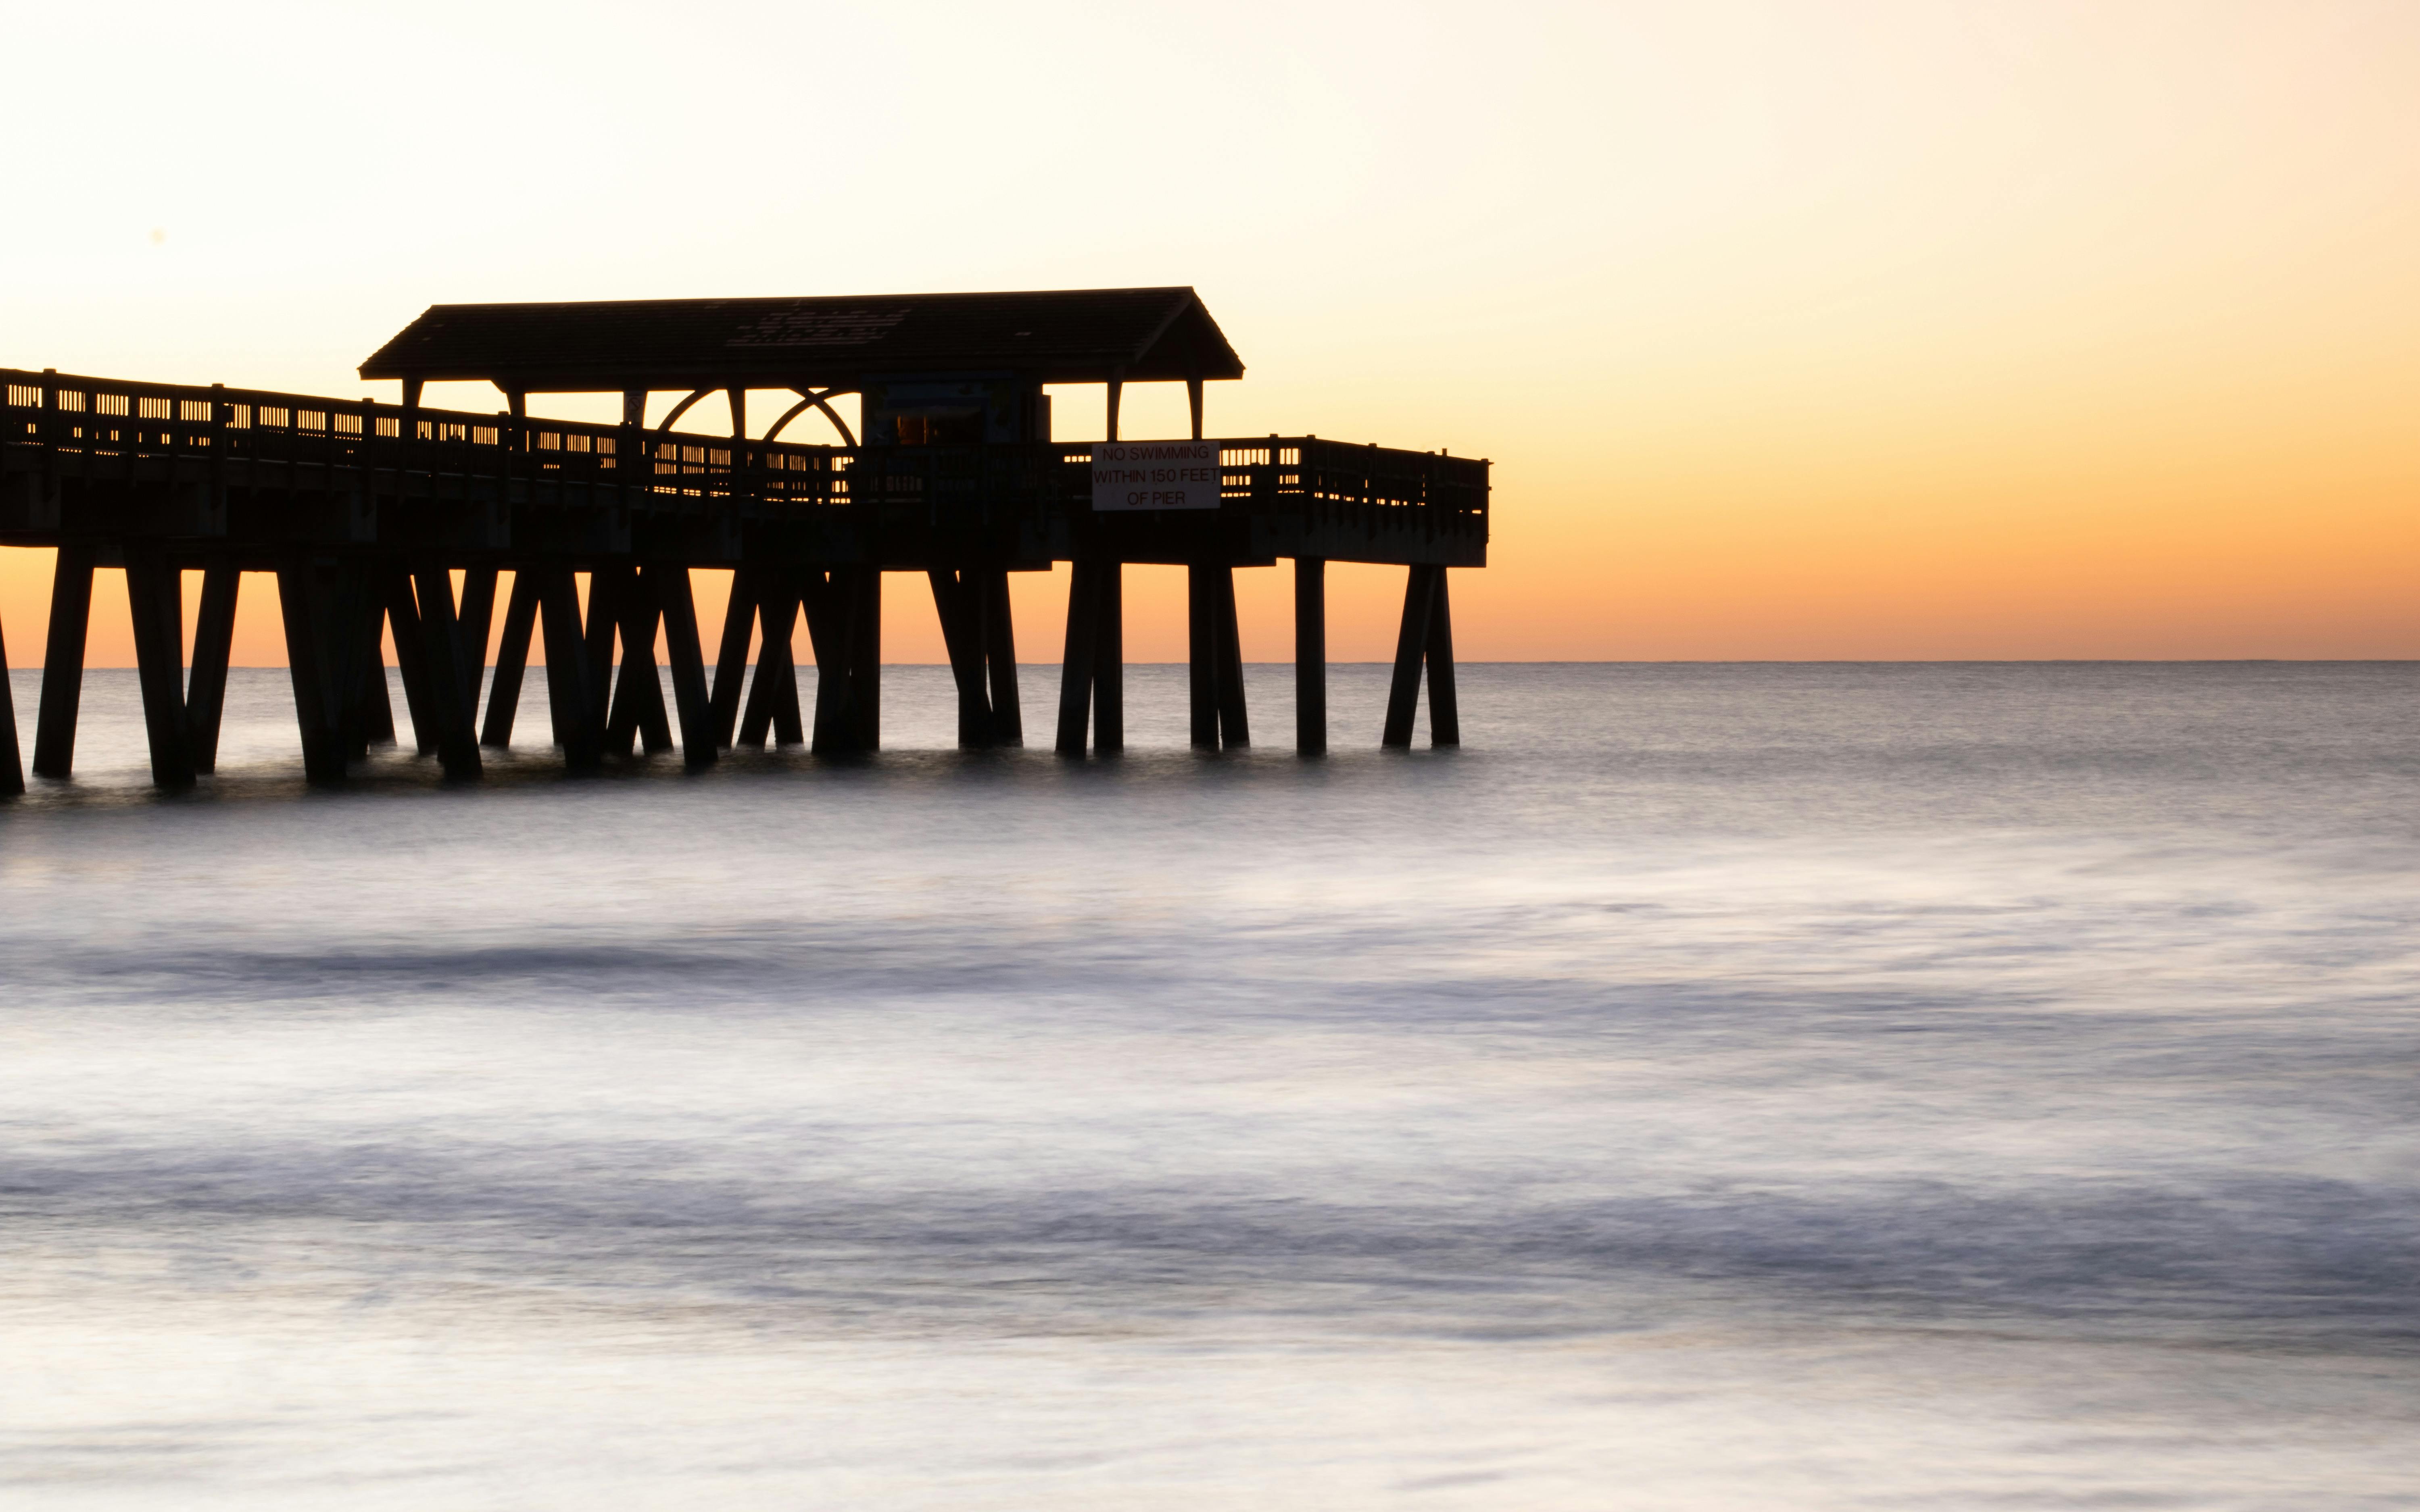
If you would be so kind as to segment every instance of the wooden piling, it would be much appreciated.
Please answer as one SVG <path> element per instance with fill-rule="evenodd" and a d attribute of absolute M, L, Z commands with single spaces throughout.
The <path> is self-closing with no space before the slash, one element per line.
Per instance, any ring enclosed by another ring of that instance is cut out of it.
<path fill-rule="evenodd" d="M 676 563 L 649 563 L 643 575 L 652 582 L 668 650 L 684 762 L 692 768 L 713 764 L 717 758 L 719 743 L 705 672 L 691 582 L 687 566 Z"/>
<path fill-rule="evenodd" d="M 5 641 L 5 633 L 0 633 L 0 796 L 10 796 L 23 793 L 25 788 Z"/>
<path fill-rule="evenodd" d="M 1430 622 L 1425 649 L 1432 746 L 1456 746 L 1460 744 L 1448 584 L 1450 569 L 1442 565 L 1433 566 L 1434 583 Z"/>
<path fill-rule="evenodd" d="M 481 745 L 501 748 L 510 747 L 538 605 L 537 584 L 534 573 L 525 567 L 515 570 L 481 734 Z"/>
<path fill-rule="evenodd" d="M 127 588 L 154 784 L 164 791 L 181 791 L 194 784 L 195 769 L 183 698 L 181 575 L 177 564 L 150 543 L 130 543 L 126 548 Z"/>
<path fill-rule="evenodd" d="M 1381 745 L 1391 748 L 1409 748 L 1425 655 L 1429 640 L 1436 579 L 1439 569 L 1417 563 L 1409 567 L 1388 702 Z"/>
<path fill-rule="evenodd" d="M 709 698 L 715 743 L 722 748 L 732 745 L 740 710 L 751 641 L 757 614 L 754 569 L 744 563 L 734 570 Z"/>
<path fill-rule="evenodd" d="M 343 781 L 347 759 L 347 709 L 356 702 L 347 692 L 360 680 L 364 624 L 373 624 L 374 586 L 361 583 L 359 571 L 338 559 L 317 557 L 305 550 L 296 550 L 280 563 L 277 571 L 282 617 L 307 781 L 320 786 Z"/>
<path fill-rule="evenodd" d="M 66 543 L 57 548 L 32 771 L 38 776 L 63 779 L 70 775 L 89 621 L 91 590 L 97 552 L 89 544 Z"/>
<path fill-rule="evenodd" d="M 475 565 L 466 569 L 458 615 L 458 625 L 467 677 L 466 704 L 475 718 L 488 667 L 487 657 L 500 570 L 492 565 Z"/>
<path fill-rule="evenodd" d="M 448 778 L 464 779 L 479 776 L 481 765 L 473 708 L 468 696 L 473 684 L 455 603 L 451 573 L 440 562 L 424 563 L 412 575 L 417 596 L 417 619 L 427 678 L 427 693 L 440 764 Z"/>
<path fill-rule="evenodd" d="M 985 616 L 980 575 L 974 570 L 933 569 L 927 572 L 957 694 L 957 744 L 961 749 L 985 748 L 995 744 L 993 710 L 986 684 Z"/>
<path fill-rule="evenodd" d="M 660 669 L 654 656 L 660 611 L 655 597 L 656 581 L 634 571 L 624 579 L 620 598 L 621 664 L 607 728 L 606 748 L 610 754 L 628 755 L 635 735 L 645 752 L 652 755 L 672 748 L 673 742 L 661 692 Z"/>
<path fill-rule="evenodd" d="M 401 565 L 378 568 L 376 589 L 391 633 L 409 716 L 414 727 L 416 755 L 435 754 L 439 746 L 441 719 L 434 702 L 427 641 L 421 632 L 421 616 L 414 597 L 411 573 Z"/>
<path fill-rule="evenodd" d="M 1079 757 L 1085 754 L 1087 731 L 1092 709 L 1100 604 L 1100 575 L 1098 563 L 1080 557 L 1071 563 L 1067 616 L 1063 649 L 1061 695 L 1053 749 L 1060 755 Z"/>
<path fill-rule="evenodd" d="M 855 620 L 849 637 L 849 708 L 855 749 L 869 752 L 880 749 L 882 572 L 877 565 L 868 564 L 834 572 L 834 580 L 846 580 L 850 586 L 845 602 Z"/>
<path fill-rule="evenodd" d="M 394 745 L 396 734 L 383 643 L 386 617 L 382 601 L 375 595 L 365 595 L 368 601 L 354 607 L 358 633 L 349 654 L 355 670 L 343 727 L 347 754 L 351 759 L 365 757 L 370 744 Z"/>
<path fill-rule="evenodd" d="M 1233 568 L 1220 568 L 1213 582 L 1218 625 L 1217 656 L 1217 696 L 1221 746 L 1231 748 L 1249 747 L 1249 740 Z"/>
<path fill-rule="evenodd" d="M 1021 702 L 1018 687 L 1013 610 L 1008 574 L 1004 568 L 985 568 L 981 574 L 984 637 L 988 673 L 993 744 L 1004 747 L 1023 747 Z"/>
<path fill-rule="evenodd" d="M 538 615 L 548 669 L 550 706 L 556 744 L 564 750 L 567 769 L 591 770 L 601 762 L 603 725 L 597 714 L 576 581 L 568 565 L 543 569 L 538 585 L 539 602 Z"/>
<path fill-rule="evenodd" d="M 793 579 L 768 571 L 758 577 L 755 595 L 760 626 L 760 640 L 754 674 L 736 741 L 737 745 L 761 748 L 770 736 L 776 744 L 796 743 L 803 737 L 799 712 L 792 634 L 799 610 L 800 594 Z M 794 728 L 787 733 L 775 730 L 785 712 Z"/>
<path fill-rule="evenodd" d="M 1098 563 L 1097 604 L 1093 671 L 1094 748 L 1096 754 L 1122 752 L 1124 742 L 1123 563 L 1110 559 Z"/>
<path fill-rule="evenodd" d="M 1190 744 L 1197 748 L 1216 749 L 1218 744 L 1218 647 L 1219 623 L 1214 576 L 1227 569 L 1196 563 L 1187 568 L 1188 653 L 1190 723 Z"/>
<path fill-rule="evenodd" d="M 1325 559 L 1297 558 L 1295 564 L 1295 638 L 1298 753 L 1305 756 L 1325 755 L 1327 749 L 1327 736 Z"/>
<path fill-rule="evenodd" d="M 197 773 L 213 772 L 223 717 L 240 576 L 234 563 L 219 560 L 206 563 L 192 660 L 185 698 L 190 747 Z"/>

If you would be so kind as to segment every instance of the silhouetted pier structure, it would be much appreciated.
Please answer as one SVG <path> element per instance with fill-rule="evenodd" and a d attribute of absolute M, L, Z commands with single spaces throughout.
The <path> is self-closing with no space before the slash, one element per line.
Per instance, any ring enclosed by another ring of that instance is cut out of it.
<path fill-rule="evenodd" d="M 275 573 L 307 775 L 327 783 L 395 731 L 380 639 L 391 628 L 416 740 L 454 777 L 476 775 L 482 748 L 510 744 L 532 641 L 543 645 L 553 740 L 575 769 L 638 748 L 704 764 L 733 745 L 810 742 L 816 752 L 869 751 L 880 746 L 880 603 L 885 571 L 926 574 L 956 681 L 959 744 L 977 748 L 1024 741 L 1007 574 L 1073 564 L 1055 747 L 1071 757 L 1124 746 L 1123 564 L 1187 567 L 1192 742 L 1212 748 L 1249 743 L 1232 571 L 1295 560 L 1298 748 L 1326 749 L 1325 571 L 1327 561 L 1405 564 L 1409 573 L 1383 744 L 1409 745 L 1425 670 L 1433 742 L 1458 743 L 1447 568 L 1485 564 L 1488 463 L 1302 437 L 1202 440 L 1203 384 L 1242 377 L 1240 361 L 1189 287 L 917 296 L 434 306 L 363 364 L 363 378 L 402 380 L 401 405 L 0 369 L 0 544 L 58 548 L 32 770 L 70 775 L 95 569 L 125 570 L 154 781 L 173 790 L 213 769 L 240 575 Z M 1127 443 L 1137 455 L 1111 454 L 1125 384 L 1186 382 L 1196 443 Z M 1100 442 L 1051 441 L 1047 384 L 1105 383 L 1109 435 Z M 696 567 L 733 569 L 733 592 L 709 671 L 688 574 Z M 528 394 L 620 393 L 620 424 L 529 419 Z M 491 381 L 508 400 L 496 414 L 424 408 L 426 382 Z M 717 391 L 729 397 L 729 438 L 672 430 L 693 404 Z M 813 715 L 801 708 L 789 648 L 802 614 L 819 671 Z M 23 786 L 6 677 L 0 674 L 0 789 Z M 778 438 L 809 409 L 825 414 L 847 445 L 790 444 Z M 747 436 L 750 392 L 796 395 L 760 438 Z M 203 575 L 191 662 L 183 643 L 182 572 Z M 485 655 L 497 612 L 504 627 L 480 726 Z M 858 395 L 865 436 L 853 434 L 830 401 Z M 684 394 L 666 419 L 644 424 L 650 394 Z M 659 628 L 670 654 L 671 708 L 655 661 Z M 752 631 L 762 631 L 754 677 L 743 680 Z"/>

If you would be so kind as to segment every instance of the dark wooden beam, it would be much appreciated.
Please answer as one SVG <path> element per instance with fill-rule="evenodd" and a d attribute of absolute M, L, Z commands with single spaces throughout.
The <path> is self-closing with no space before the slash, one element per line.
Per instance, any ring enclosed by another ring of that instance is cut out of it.
<path fill-rule="evenodd" d="M 240 575 L 235 563 L 222 559 L 206 563 L 192 662 L 185 697 L 190 746 L 197 773 L 214 772 L 223 716 Z"/>
<path fill-rule="evenodd" d="M 988 671 L 993 744 L 1004 747 L 1023 747 L 1021 702 L 1018 690 L 1013 610 L 1008 574 L 1004 568 L 985 568 L 980 575 L 985 654 Z"/>
<path fill-rule="evenodd" d="M 1066 625 L 1063 648 L 1062 684 L 1054 748 L 1060 756 L 1084 756 L 1092 704 L 1100 603 L 1100 564 L 1079 557 L 1071 565 Z"/>
<path fill-rule="evenodd" d="M 458 620 L 467 675 L 466 702 L 475 715 L 485 679 L 499 574 L 497 566 L 473 566 L 465 571 Z"/>
<path fill-rule="evenodd" d="M 880 749 L 882 574 L 878 566 L 869 564 L 834 572 L 835 580 L 845 578 L 850 586 L 846 603 L 855 620 L 849 635 L 849 711 L 857 750 L 871 752 Z"/>
<path fill-rule="evenodd" d="M 1458 701 L 1456 692 L 1448 584 L 1449 569 L 1441 564 L 1432 568 L 1435 582 L 1428 635 L 1424 643 L 1432 746 L 1459 746 Z"/>
<path fill-rule="evenodd" d="M 555 742 L 564 751 L 567 768 L 588 770 L 601 763 L 603 724 L 596 710 L 576 581 L 570 567 L 543 568 L 539 575 L 539 621 L 547 663 L 550 702 Z"/>
<path fill-rule="evenodd" d="M 184 704 L 181 572 L 155 544 L 130 542 L 125 548 L 127 587 L 154 784 L 164 791 L 181 791 L 194 785 L 195 770 Z"/>
<path fill-rule="evenodd" d="M 533 571 L 524 566 L 515 570 L 482 730 L 481 743 L 489 748 L 502 748 L 510 747 L 538 605 L 537 582 Z"/>
<path fill-rule="evenodd" d="M 677 563 L 649 563 L 643 575 L 654 584 L 653 597 L 659 609 L 671 669 L 684 764 L 693 768 L 713 764 L 717 758 L 719 744 L 704 667 L 701 642 L 689 568 Z M 735 393 L 735 407 L 744 401 Z"/>
<path fill-rule="evenodd" d="M 1233 567 L 1221 567 L 1214 579 L 1218 623 L 1218 708 L 1221 745 L 1230 748 L 1248 747 L 1249 743 Z"/>
<path fill-rule="evenodd" d="M 396 737 L 383 645 L 385 616 L 383 602 L 367 594 L 351 609 L 356 634 L 347 645 L 348 663 L 354 668 L 341 722 L 347 754 L 351 759 L 365 757 L 370 744 L 393 745 Z"/>
<path fill-rule="evenodd" d="M 1296 666 L 1297 752 L 1308 757 L 1326 754 L 1327 737 L 1325 559 L 1297 558 L 1295 564 L 1295 647 Z"/>
<path fill-rule="evenodd" d="M 5 633 L 0 633 L 0 796 L 11 796 L 23 793 L 25 785 L 5 643 Z"/>
<path fill-rule="evenodd" d="M 610 707 L 614 645 L 623 611 L 623 599 L 633 570 L 627 563 L 597 566 L 590 572 L 584 637 L 589 706 L 602 717 Z"/>
<path fill-rule="evenodd" d="M 1390 748 L 1408 748 L 1417 713 L 1419 689 L 1429 636 L 1435 594 L 1435 570 L 1422 563 L 1408 567 L 1406 588 L 1388 701 L 1381 744 Z"/>
<path fill-rule="evenodd" d="M 748 656 L 757 613 L 754 569 L 744 563 L 734 570 L 709 698 L 715 743 L 728 748 L 736 732 L 747 671 Z"/>
<path fill-rule="evenodd" d="M 415 752 L 425 756 L 438 751 L 441 720 L 433 701 L 427 642 L 422 634 L 411 571 L 398 563 L 377 567 L 376 591 L 383 607 L 405 694 L 407 711 L 415 730 Z"/>
<path fill-rule="evenodd" d="M 1109 559 L 1098 563 L 1097 604 L 1093 673 L 1094 748 L 1096 754 L 1122 752 L 1124 742 L 1123 563 Z"/>
<path fill-rule="evenodd" d="M 364 623 L 376 624 L 357 570 L 339 559 L 316 557 L 299 548 L 281 563 L 277 570 L 282 617 L 306 777 L 315 786 L 342 782 L 346 769 L 348 687 L 359 680 Z"/>
<path fill-rule="evenodd" d="M 785 740 L 774 728 L 786 711 L 789 720 L 798 721 L 797 681 L 791 638 L 799 610 L 799 591 L 786 574 L 778 577 L 768 569 L 756 579 L 756 594 L 761 637 L 755 669 L 737 738 L 739 746 L 762 748 L 770 735 L 777 744 L 796 742 L 803 737 L 802 727 Z"/>
<path fill-rule="evenodd" d="M 620 590 L 621 663 L 607 727 L 606 748 L 610 754 L 628 755 L 634 735 L 650 755 L 672 748 L 673 742 L 662 696 L 659 666 L 654 656 L 660 610 L 654 594 L 655 582 L 633 570 Z"/>
<path fill-rule="evenodd" d="M 1228 571 L 1227 567 L 1195 563 L 1187 568 L 1188 648 L 1190 743 L 1196 748 L 1217 749 L 1218 744 L 1218 683 L 1219 624 L 1215 578 Z"/>
<path fill-rule="evenodd" d="M 930 569 L 927 573 L 954 681 L 957 697 L 957 745 L 965 749 L 988 748 L 994 744 L 991 704 L 985 686 L 985 622 L 978 574 L 972 570 Z"/>
<path fill-rule="evenodd" d="M 89 622 L 91 591 L 97 551 L 88 544 L 67 543 L 57 548 L 32 772 L 39 776 L 63 779 L 70 775 Z"/>
<path fill-rule="evenodd" d="M 417 598 L 417 621 L 427 677 L 427 693 L 440 764 L 448 777 L 459 779 L 479 776 L 482 768 L 470 690 L 473 685 L 456 606 L 451 573 L 439 562 L 427 562 L 412 574 Z"/>

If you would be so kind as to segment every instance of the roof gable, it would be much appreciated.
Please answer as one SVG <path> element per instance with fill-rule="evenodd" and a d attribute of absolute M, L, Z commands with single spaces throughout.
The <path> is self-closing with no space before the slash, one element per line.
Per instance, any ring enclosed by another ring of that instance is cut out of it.
<path fill-rule="evenodd" d="M 511 392 L 603 392 L 747 386 L 853 388 L 874 374 L 1015 371 L 1049 382 L 1241 378 L 1244 366 L 1191 287 L 759 299 L 433 305 L 360 366 L 363 378 L 489 380 Z"/>

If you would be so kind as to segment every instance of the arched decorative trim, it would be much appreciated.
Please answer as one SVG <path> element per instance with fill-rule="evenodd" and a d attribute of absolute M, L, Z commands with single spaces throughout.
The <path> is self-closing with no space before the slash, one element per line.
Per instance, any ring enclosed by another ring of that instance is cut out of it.
<path fill-rule="evenodd" d="M 783 414 L 768 430 L 763 440 L 771 442 L 791 421 L 811 408 L 820 409 L 838 432 L 848 446 L 854 447 L 860 444 L 850 428 L 832 409 L 827 401 L 831 397 L 852 391 L 832 390 L 815 391 L 795 390 L 801 394 L 800 400 Z"/>
<path fill-rule="evenodd" d="M 690 393 L 677 404 L 659 424 L 658 428 L 659 432 L 669 432 L 675 423 L 702 398 L 717 391 L 702 387 Z"/>

